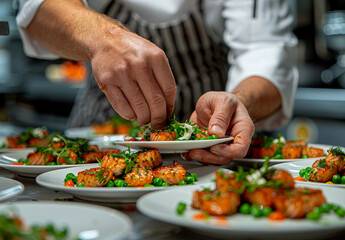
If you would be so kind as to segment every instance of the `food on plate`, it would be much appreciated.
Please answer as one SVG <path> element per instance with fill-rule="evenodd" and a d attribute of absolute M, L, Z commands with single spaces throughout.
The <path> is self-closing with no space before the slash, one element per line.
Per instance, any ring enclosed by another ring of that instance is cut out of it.
<path fill-rule="evenodd" d="M 297 177 L 298 180 L 305 181 L 319 182 L 323 183 L 332 184 L 345 184 L 345 154 L 341 147 L 332 147 L 331 149 L 327 150 L 328 154 L 325 158 L 319 159 L 315 161 L 311 167 L 308 167 L 299 171 L 300 178 Z"/>
<path fill-rule="evenodd" d="M 68 239 L 68 231 L 67 227 L 57 228 L 53 224 L 49 223 L 45 225 L 39 224 L 41 225 L 35 225 L 29 226 L 25 224 L 22 218 L 12 211 L 8 213 L 0 213 L 0 238 L 5 240 L 9 239 L 26 239 L 45 240 L 56 239 L 54 240 L 63 239 Z"/>
<path fill-rule="evenodd" d="M 280 133 L 277 138 L 275 138 L 268 136 L 257 136 L 252 139 L 250 147 L 246 157 L 251 158 L 261 159 L 265 158 L 280 159 L 290 159 L 305 158 L 309 158 L 324 157 L 324 150 L 320 148 L 310 147 L 308 145 L 305 141 L 298 140 L 294 141 L 286 141 L 284 137 Z"/>
<path fill-rule="evenodd" d="M 65 186 L 68 187 L 146 187 L 162 186 L 179 185 L 193 184 L 197 179 L 197 175 L 193 173 L 193 174 L 187 172 L 180 163 L 176 161 L 172 165 L 162 166 L 162 159 L 158 150 L 145 150 L 135 153 L 131 153 L 129 148 L 119 154 L 109 153 L 104 156 L 100 162 L 100 167 L 89 169 L 79 172 L 76 177 L 73 173 L 68 173 L 65 178 Z"/>
<path fill-rule="evenodd" d="M 105 149 L 99 150 L 96 145 L 89 145 L 88 140 L 86 139 L 70 139 L 59 134 L 55 134 L 46 146 L 37 147 L 34 153 L 29 153 L 26 159 L 19 159 L 16 165 L 20 164 L 24 165 L 62 165 L 75 164 L 94 163 L 102 159 L 105 154 L 112 153 L 120 153 L 120 150 L 115 148 L 109 149 Z"/>
<path fill-rule="evenodd" d="M 296 187 L 292 176 L 287 171 L 268 168 L 268 162 L 267 160 L 262 168 L 255 170 L 245 171 L 241 168 L 236 172 L 231 172 L 219 171 L 215 173 L 215 189 L 206 188 L 202 191 L 197 190 L 193 192 L 191 207 L 195 209 L 200 210 L 207 216 L 226 216 L 238 213 L 247 214 L 251 214 L 257 218 L 262 216 L 266 216 L 270 219 L 277 220 L 281 220 L 285 218 L 291 218 L 295 219 L 306 218 L 314 220 L 320 218 L 322 211 L 328 211 L 332 209 L 341 217 L 345 217 L 345 210 L 337 206 L 327 203 L 326 199 L 321 190 Z M 183 202 L 180 202 L 176 210 L 178 214 L 182 214 L 186 207 Z"/>
<path fill-rule="evenodd" d="M 120 116 L 117 115 L 110 118 L 105 122 L 100 124 L 96 124 L 92 125 L 92 129 L 95 134 L 119 134 L 128 135 L 132 137 L 138 137 L 142 130 L 139 126 L 136 121 L 131 121 L 124 119 Z"/>
<path fill-rule="evenodd" d="M 142 135 L 141 141 L 172 141 L 195 140 L 205 140 L 218 139 L 217 135 L 210 135 L 207 130 L 207 127 L 200 128 L 202 127 L 197 126 L 195 122 L 190 122 L 186 121 L 185 123 L 181 123 L 176 121 L 175 116 L 169 117 L 169 124 L 165 128 L 157 130 L 152 130 L 150 125 L 146 126 Z M 127 137 L 124 141 L 137 141 L 137 139 L 132 137 Z"/>
<path fill-rule="evenodd" d="M 47 128 L 43 127 L 40 127 L 36 128 L 26 128 L 25 131 L 20 134 L 16 136 L 10 136 L 6 137 L 6 139 L 7 145 L 5 142 L 2 147 L 3 148 L 25 148 L 32 147 L 45 146 L 49 143 L 50 139 L 49 134 Z"/>

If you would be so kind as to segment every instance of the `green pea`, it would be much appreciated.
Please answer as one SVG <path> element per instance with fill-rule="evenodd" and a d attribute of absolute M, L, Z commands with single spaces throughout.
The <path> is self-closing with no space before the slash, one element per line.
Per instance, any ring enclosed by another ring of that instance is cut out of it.
<path fill-rule="evenodd" d="M 320 208 L 319 207 L 315 207 L 312 212 L 317 214 L 321 214 L 322 212 Z"/>
<path fill-rule="evenodd" d="M 260 206 L 254 205 L 252 205 L 250 211 L 251 215 L 252 215 L 256 218 L 258 218 L 262 216 L 262 213 L 259 207 Z"/>
<path fill-rule="evenodd" d="M 167 182 L 163 182 L 161 186 L 163 187 L 167 187 L 170 186 Z"/>
<path fill-rule="evenodd" d="M 185 182 L 188 184 L 193 184 L 195 182 L 194 177 L 190 176 L 188 176 L 185 178 Z"/>
<path fill-rule="evenodd" d="M 109 181 L 106 186 L 107 187 L 114 187 L 115 185 L 113 181 Z"/>
<path fill-rule="evenodd" d="M 186 181 L 182 180 L 177 184 L 180 185 L 186 185 L 187 184 Z"/>
<path fill-rule="evenodd" d="M 127 187 L 128 185 L 124 180 L 120 179 L 116 179 L 115 181 L 114 179 L 114 185 L 118 187 Z"/>
<path fill-rule="evenodd" d="M 178 215 L 182 215 L 186 209 L 186 205 L 187 207 L 186 203 L 182 202 L 179 202 L 177 207 L 176 210 L 176 211 Z"/>
<path fill-rule="evenodd" d="M 68 173 L 65 178 L 64 181 L 65 182 L 69 181 L 67 180 L 72 180 L 72 181 L 75 185 L 77 181 L 77 176 L 76 176 L 72 173 Z"/>
<path fill-rule="evenodd" d="M 344 184 L 345 184 L 345 175 L 341 177 L 341 182 L 339 183 Z"/>
<path fill-rule="evenodd" d="M 326 213 L 327 213 L 333 208 L 332 205 L 325 203 L 321 205 L 320 208 L 321 212 Z"/>
<path fill-rule="evenodd" d="M 76 187 L 85 187 L 85 184 L 81 183 L 79 184 L 77 184 Z"/>
<path fill-rule="evenodd" d="M 313 170 L 312 169 L 311 167 L 307 167 L 306 169 L 308 172 Z"/>
<path fill-rule="evenodd" d="M 210 136 L 213 138 L 211 139 L 218 139 L 218 137 L 219 136 L 215 135 Z"/>
<path fill-rule="evenodd" d="M 160 178 L 155 178 L 152 180 L 152 184 L 155 186 L 162 186 L 163 182 L 164 181 Z"/>
<path fill-rule="evenodd" d="M 309 158 L 308 155 L 302 155 L 301 158 Z"/>
<path fill-rule="evenodd" d="M 333 183 L 339 184 L 341 181 L 341 179 L 339 175 L 337 174 L 335 175 L 333 175 L 332 180 Z"/>
<path fill-rule="evenodd" d="M 305 169 L 301 169 L 299 172 L 299 176 L 304 177 L 305 173 L 306 175 L 307 170 Z"/>
<path fill-rule="evenodd" d="M 343 218 L 345 215 L 345 210 L 340 207 L 338 207 L 334 210 L 335 212 L 338 216 Z"/>
<path fill-rule="evenodd" d="M 264 207 L 262 210 L 262 214 L 263 216 L 267 216 L 272 213 L 273 209 L 272 211 L 272 208 L 268 207 Z"/>
<path fill-rule="evenodd" d="M 147 187 L 156 187 L 154 185 L 150 184 L 146 184 L 144 185 L 145 189 Z"/>
<path fill-rule="evenodd" d="M 321 217 L 321 213 L 319 212 L 311 212 L 307 214 L 306 217 L 308 220 L 316 221 Z"/>
<path fill-rule="evenodd" d="M 245 203 L 241 205 L 239 209 L 239 212 L 243 214 L 250 214 L 251 210 L 251 208 L 250 204 L 246 203 Z"/>
<path fill-rule="evenodd" d="M 54 162 L 51 162 L 47 163 L 47 165 L 56 165 L 56 163 Z"/>
<path fill-rule="evenodd" d="M 194 178 L 194 182 L 198 181 L 198 177 L 196 173 L 194 173 L 190 175 Z"/>
<path fill-rule="evenodd" d="M 209 136 L 205 138 L 207 139 L 206 140 L 214 139 L 210 136 Z"/>

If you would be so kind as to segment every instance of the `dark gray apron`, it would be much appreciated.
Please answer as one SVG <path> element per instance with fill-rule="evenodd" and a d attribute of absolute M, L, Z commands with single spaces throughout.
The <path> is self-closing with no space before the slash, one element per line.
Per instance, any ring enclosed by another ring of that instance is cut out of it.
<path fill-rule="evenodd" d="M 209 91 L 218 91 L 225 90 L 229 65 L 227 60 L 228 48 L 222 41 L 206 28 L 203 14 L 202 1 L 196 1 L 197 6 L 178 21 L 167 24 L 155 24 L 149 23 L 143 19 L 136 13 L 132 11 L 120 1 L 113 0 L 109 2 L 104 11 L 105 14 L 116 19 L 125 25 L 132 31 L 154 43 L 166 53 L 177 85 L 177 91 L 175 107 L 175 114 L 178 121 L 186 121 L 194 110 L 197 101 L 202 94 Z M 69 127 L 80 127 L 103 122 L 116 114 L 103 93 L 99 88 L 93 76 L 90 76 L 77 98 L 68 123 Z"/>

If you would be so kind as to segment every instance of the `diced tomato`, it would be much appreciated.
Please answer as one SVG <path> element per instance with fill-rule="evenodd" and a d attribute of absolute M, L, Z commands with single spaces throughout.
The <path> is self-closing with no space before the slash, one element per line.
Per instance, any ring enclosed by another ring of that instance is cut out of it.
<path fill-rule="evenodd" d="M 24 165 L 24 163 L 20 163 L 17 162 L 13 163 L 11 164 L 13 165 Z"/>
<path fill-rule="evenodd" d="M 147 141 L 147 140 L 142 138 L 142 139 L 139 140 L 141 141 Z"/>
<path fill-rule="evenodd" d="M 72 180 L 69 180 L 65 182 L 64 186 L 67 187 L 75 187 L 75 186 Z"/>
<path fill-rule="evenodd" d="M 199 221 L 206 220 L 208 216 L 203 212 L 199 213 L 197 213 L 193 215 L 193 219 Z"/>
<path fill-rule="evenodd" d="M 272 212 L 269 216 L 268 214 L 268 219 L 274 221 L 280 221 L 285 219 L 285 215 L 282 213 L 278 211 L 276 211 Z"/>
<path fill-rule="evenodd" d="M 306 183 L 307 180 L 300 176 L 296 177 L 293 179 L 296 181 L 305 181 Z"/>
<path fill-rule="evenodd" d="M 135 209 L 136 208 L 132 205 L 128 205 L 124 207 L 124 210 L 127 211 L 134 211 Z"/>

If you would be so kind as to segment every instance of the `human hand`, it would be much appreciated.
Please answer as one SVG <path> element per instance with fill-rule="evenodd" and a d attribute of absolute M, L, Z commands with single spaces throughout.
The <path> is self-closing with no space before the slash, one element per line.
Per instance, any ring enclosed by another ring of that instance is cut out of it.
<path fill-rule="evenodd" d="M 151 124 L 152 129 L 158 129 L 165 126 L 167 118 L 173 113 L 176 91 L 175 81 L 170 68 L 168 60 L 164 52 L 158 47 L 149 41 L 123 28 L 115 27 L 110 30 L 106 36 L 102 37 L 100 42 L 96 42 L 92 47 L 90 55 L 93 73 L 100 88 L 105 94 L 114 109 L 124 118 L 130 120 L 136 119 L 139 125 Z"/>
<path fill-rule="evenodd" d="M 203 163 L 210 164 L 216 164 L 220 165 L 227 164 L 234 158 L 241 158 L 245 156 L 249 148 L 251 140 L 255 130 L 254 125 L 245 107 L 241 102 L 234 94 L 226 92 L 207 92 L 199 98 L 196 107 L 196 109 L 191 116 L 190 121 L 195 122 L 201 127 L 208 127 L 208 132 L 212 135 L 214 134 L 221 138 L 227 135 L 233 136 L 234 140 L 228 144 L 220 144 L 213 146 L 208 150 L 202 149 L 195 149 L 181 155 L 187 160 L 196 160 Z"/>

